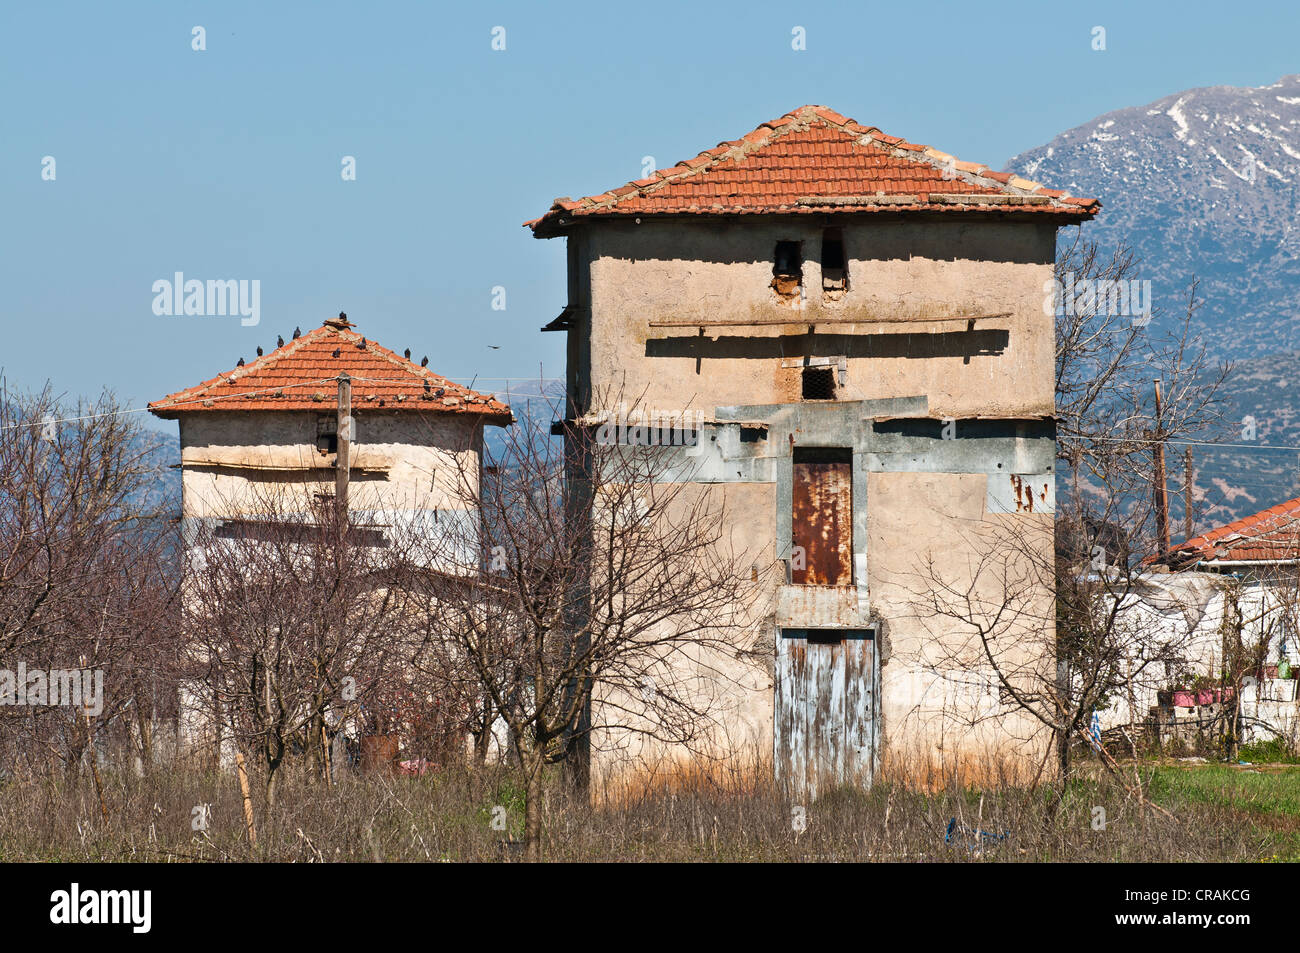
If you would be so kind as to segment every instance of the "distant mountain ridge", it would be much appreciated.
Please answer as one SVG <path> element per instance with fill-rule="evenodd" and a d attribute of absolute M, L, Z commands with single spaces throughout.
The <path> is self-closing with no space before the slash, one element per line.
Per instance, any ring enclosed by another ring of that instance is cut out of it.
<path fill-rule="evenodd" d="M 1222 523 L 1300 495 L 1300 454 L 1266 447 L 1300 447 L 1300 233 L 1300 73 L 1261 87 L 1205 87 L 1172 94 L 1145 105 L 1126 108 L 1102 115 L 1010 160 L 1004 170 L 1079 195 L 1100 198 L 1104 207 L 1095 221 L 1083 226 L 1086 235 L 1108 249 L 1125 240 L 1142 259 L 1137 278 L 1150 280 L 1158 314 L 1152 324 L 1167 326 L 1185 312 L 1190 281 L 1197 276 L 1199 308 L 1192 324 L 1214 357 L 1237 365 L 1226 394 L 1225 419 L 1234 425 L 1249 418 L 1257 424 L 1254 439 L 1231 442 L 1258 443 L 1261 448 L 1197 449 L 1198 528 Z"/>
<path fill-rule="evenodd" d="M 1193 273 L 1202 281 L 1199 323 L 1222 354 L 1238 358 L 1300 349 L 1300 113 L 1300 73 L 1259 88 L 1209 87 L 1173 94 L 1146 105 L 1117 110 L 1060 134 L 1048 143 L 1012 158 L 1005 169 L 1042 183 L 1101 200 L 1104 207 L 1096 220 L 1084 228 L 1105 246 L 1125 238 L 1144 259 L 1139 277 L 1152 280 L 1157 302 L 1169 318 L 1184 311 L 1186 291 Z"/>

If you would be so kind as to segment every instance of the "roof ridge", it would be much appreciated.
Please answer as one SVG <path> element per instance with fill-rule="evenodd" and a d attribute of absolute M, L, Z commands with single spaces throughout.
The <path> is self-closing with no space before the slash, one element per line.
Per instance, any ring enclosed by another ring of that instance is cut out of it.
<path fill-rule="evenodd" d="M 385 392 L 399 404 L 413 397 L 421 401 L 441 398 L 435 412 L 485 411 L 489 416 L 509 417 L 509 407 L 490 395 L 451 380 L 425 366 L 420 366 L 355 330 L 354 326 L 342 327 L 327 321 L 249 362 L 148 404 L 150 411 L 165 414 L 211 408 L 220 400 L 235 409 L 293 409 L 288 404 L 320 401 L 322 394 L 297 397 L 285 394 L 286 389 L 325 383 L 343 374 L 373 386 L 359 388 L 376 392 L 365 399 L 373 400 L 377 394 L 383 407 Z M 343 366 L 332 366 L 341 356 L 340 347 L 349 346 L 349 355 L 343 359 Z M 322 353 L 337 341 L 332 361 Z M 279 379 L 256 387 L 257 381 L 278 375 Z M 266 398 L 268 394 L 288 399 L 277 404 Z M 350 352 L 353 347 L 369 357 L 353 356 Z M 247 379 L 249 390 L 239 391 L 240 383 Z M 328 374 L 319 378 L 311 377 L 313 372 Z M 303 359 L 293 363 L 293 358 L 301 354 Z M 278 370 L 287 361 L 291 365 Z"/>
<path fill-rule="evenodd" d="M 436 385 L 451 388 L 484 400 L 494 400 L 495 396 L 476 391 L 469 387 L 451 380 L 427 367 L 420 366 L 375 341 L 367 339 L 367 346 L 375 348 L 378 354 L 402 370 L 424 379 L 428 379 Z"/>
<path fill-rule="evenodd" d="M 808 104 L 758 126 L 738 139 L 723 141 L 713 148 L 610 190 L 575 200 L 564 197 L 555 200 L 545 215 L 524 224 L 533 228 L 556 213 L 568 211 L 580 214 L 593 209 L 612 209 L 632 196 L 649 196 L 673 184 L 697 177 L 725 162 L 742 160 L 786 135 L 806 130 L 819 122 L 855 138 L 857 145 L 875 148 L 891 158 L 926 164 L 944 172 L 944 177 L 1012 196 L 1045 196 L 1054 207 L 1091 208 L 1099 205 L 1096 199 L 1081 199 L 1013 174 L 998 172 L 981 163 L 965 162 L 946 152 L 889 135 L 874 126 L 866 126 L 826 106 Z"/>
<path fill-rule="evenodd" d="M 338 332 L 326 324 L 298 336 L 269 352 L 255 358 L 253 362 L 228 372 L 218 372 L 214 377 L 176 392 L 149 404 L 150 408 L 165 403 L 178 403 L 184 396 L 188 400 L 198 400 L 204 392 L 222 383 L 236 383 L 255 369 L 264 371 L 278 363 L 282 359 L 295 353 L 309 342 L 315 340 L 314 335 L 323 331 Z"/>

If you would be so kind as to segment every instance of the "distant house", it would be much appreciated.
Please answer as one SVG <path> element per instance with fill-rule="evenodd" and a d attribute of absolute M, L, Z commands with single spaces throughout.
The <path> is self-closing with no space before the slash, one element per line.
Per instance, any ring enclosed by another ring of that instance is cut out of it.
<path fill-rule="evenodd" d="M 1102 717 L 1103 727 L 1155 719 L 1166 734 L 1182 725 L 1191 728 L 1214 720 L 1224 702 L 1212 690 L 1190 691 L 1197 676 L 1205 683 L 1218 683 L 1223 675 L 1227 638 L 1240 626 L 1242 643 L 1262 649 L 1261 669 L 1245 673 L 1241 690 L 1242 735 L 1246 741 L 1281 735 L 1300 742 L 1300 710 L 1294 673 L 1300 672 L 1300 499 L 1293 499 L 1192 537 L 1147 565 L 1161 572 L 1149 573 L 1138 591 L 1142 599 L 1128 611 L 1137 624 L 1157 625 L 1180 642 L 1181 666 L 1160 668 L 1141 679 L 1131 699 L 1119 699 Z"/>
<path fill-rule="evenodd" d="M 345 472 L 350 541 L 363 546 L 389 546 L 396 531 L 450 538 L 458 551 L 431 545 L 426 568 L 462 574 L 478 571 L 477 518 L 461 481 L 476 486 L 481 470 L 484 427 L 511 424 L 511 408 L 498 400 L 440 376 L 433 371 L 366 338 L 342 314 L 230 370 L 150 404 L 152 414 L 179 422 L 182 478 L 182 526 L 188 547 L 187 574 L 196 566 L 197 538 L 275 539 L 294 532 L 316 532 Z M 181 691 L 181 743 L 206 743 L 221 736 L 207 707 L 196 700 L 205 693 L 193 685 Z M 341 436 L 348 437 L 346 460 L 340 463 Z"/>
<path fill-rule="evenodd" d="M 1047 742 L 1044 733 L 1003 710 L 992 678 L 970 689 L 968 673 L 950 673 L 966 684 L 956 700 L 944 673 L 925 663 L 966 637 L 940 620 L 918 618 L 909 576 L 927 558 L 959 585 L 979 526 L 1050 525 L 1054 502 L 1054 422 L 1052 282 L 1057 228 L 1092 218 L 1100 204 L 894 137 L 821 106 L 806 106 L 646 177 L 585 198 L 561 198 L 528 226 L 537 238 L 564 238 L 568 248 L 568 301 L 544 331 L 567 334 L 567 401 L 573 421 L 599 421 L 618 411 L 607 404 L 613 393 L 669 415 L 699 413 L 701 452 L 681 455 L 679 478 L 726 495 L 736 541 L 781 570 L 755 606 L 759 651 L 708 661 L 747 687 L 723 699 L 727 731 L 716 753 L 738 759 L 756 751 L 774 760 L 777 777 L 814 792 L 821 783 L 867 783 L 890 762 L 905 777 L 922 762 L 976 772 L 997 757 L 1036 770 Z M 597 762 L 613 770 L 639 756 L 630 739 L 596 736 Z M 1050 582 L 1036 595 L 1051 600 Z"/>
<path fill-rule="evenodd" d="M 338 377 L 346 374 L 351 390 L 350 508 L 356 521 L 374 531 L 367 538 L 382 542 L 384 528 L 394 514 L 438 514 L 445 519 L 470 519 L 454 487 L 458 472 L 478 474 L 485 426 L 504 426 L 512 420 L 510 408 L 492 397 L 459 385 L 361 335 L 342 315 L 222 374 L 149 404 L 152 414 L 180 421 L 183 520 L 216 522 L 234 530 L 242 521 L 257 520 L 273 489 L 289 501 L 328 500 L 334 495 L 338 442 Z"/>
<path fill-rule="evenodd" d="M 1172 548 L 1160 561 L 1170 568 L 1180 570 L 1192 568 L 1204 572 L 1242 572 L 1253 577 L 1262 578 L 1284 575 L 1294 576 L 1296 567 L 1300 567 L 1300 499 L 1292 499 L 1195 536 Z"/>

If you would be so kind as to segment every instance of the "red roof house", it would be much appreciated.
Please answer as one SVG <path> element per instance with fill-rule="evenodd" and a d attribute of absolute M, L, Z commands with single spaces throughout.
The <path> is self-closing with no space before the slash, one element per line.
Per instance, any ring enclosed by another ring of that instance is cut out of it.
<path fill-rule="evenodd" d="M 950 213 L 964 211 L 1046 215 L 1077 222 L 1093 217 L 1101 207 L 1097 199 L 1075 197 L 1016 176 L 992 170 L 982 164 L 962 161 L 928 146 L 911 143 L 859 123 L 823 106 L 808 105 L 762 125 L 738 139 L 726 141 L 691 158 L 604 193 L 579 199 L 559 198 L 542 217 L 525 223 L 539 238 L 554 235 L 576 219 L 613 216 L 716 215 L 863 213 Z"/>
<path fill-rule="evenodd" d="M 250 362 L 149 404 L 150 411 L 162 418 L 207 411 L 319 410 L 334 403 L 337 376 L 344 371 L 352 378 L 353 407 L 428 413 L 477 415 L 492 423 L 510 423 L 510 407 L 494 398 L 453 382 L 357 333 L 342 315 Z"/>
<path fill-rule="evenodd" d="M 1300 497 L 1282 503 L 1198 535 L 1172 548 L 1161 560 L 1176 568 L 1198 567 L 1206 570 L 1219 566 L 1294 564 L 1300 561 Z"/>

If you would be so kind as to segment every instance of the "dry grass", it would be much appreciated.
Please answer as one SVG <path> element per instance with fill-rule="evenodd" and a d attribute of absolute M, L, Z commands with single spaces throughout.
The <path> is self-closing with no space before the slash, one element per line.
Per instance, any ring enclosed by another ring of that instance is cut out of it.
<path fill-rule="evenodd" d="M 1233 804 L 1178 785 L 1156 786 L 1161 802 L 1176 815 L 1174 821 L 1141 807 L 1105 778 L 1077 782 L 1058 805 L 1047 790 L 1000 785 L 981 791 L 955 787 L 925 792 L 882 782 L 869 791 L 839 790 L 806 805 L 795 805 L 748 771 L 725 776 L 683 773 L 666 784 L 631 787 L 595 806 L 566 797 L 555 787 L 547 795 L 544 855 L 553 861 L 1243 861 L 1296 856 L 1296 832 L 1285 825 L 1247 822 Z M 287 776 L 278 808 L 269 814 L 257 803 L 258 845 L 248 844 L 237 781 L 230 775 L 176 770 L 141 779 L 130 772 L 105 771 L 106 822 L 89 779 L 10 781 L 0 792 L 0 861 L 497 861 L 518 859 L 523 813 L 522 788 L 508 770 L 445 773 L 421 778 L 347 777 L 331 788 Z M 953 818 L 959 831 L 978 829 L 1006 838 L 981 838 L 983 849 L 969 849 L 971 835 L 944 842 Z M 205 832 L 193 830 L 194 808 L 211 803 L 211 824 Z M 1093 830 L 1094 806 L 1106 808 L 1106 830 Z M 797 831 L 794 808 L 803 806 L 807 827 Z M 493 829 L 494 817 L 504 821 L 505 830 Z"/>

